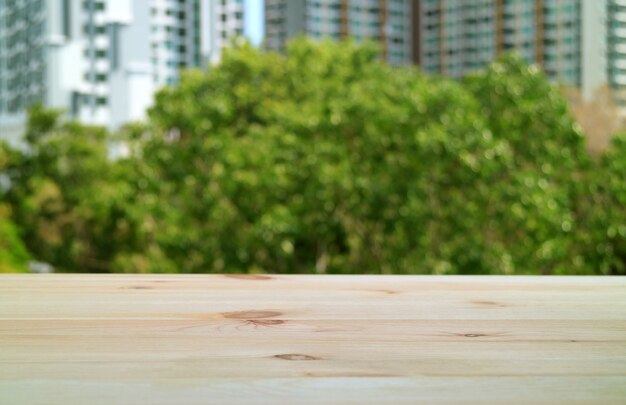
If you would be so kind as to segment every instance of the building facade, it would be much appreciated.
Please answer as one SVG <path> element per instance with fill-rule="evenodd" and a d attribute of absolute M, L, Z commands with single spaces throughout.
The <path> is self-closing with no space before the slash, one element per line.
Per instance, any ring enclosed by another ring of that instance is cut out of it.
<path fill-rule="evenodd" d="M 304 35 L 317 39 L 327 38 L 340 39 L 351 37 L 358 41 L 368 39 L 376 41 L 380 44 L 383 59 L 393 64 L 411 63 L 413 49 L 411 28 L 413 5 L 413 0 L 265 0 L 265 43 L 267 49 L 279 51 L 284 49 L 286 41 L 295 36 Z"/>
<path fill-rule="evenodd" d="M 207 55 L 209 62 L 214 63 L 218 62 L 224 49 L 230 45 L 230 41 L 235 37 L 244 37 L 244 15 L 245 9 L 243 0 L 204 0 L 203 10 L 205 10 L 204 23 L 201 31 L 204 47 L 204 54 Z"/>
<path fill-rule="evenodd" d="M 412 63 L 419 65 L 427 72 L 457 78 L 483 67 L 504 52 L 515 51 L 530 63 L 538 63 L 553 81 L 578 87 L 585 99 L 591 99 L 599 88 L 607 85 L 612 88 L 619 104 L 626 106 L 626 97 L 622 96 L 626 88 L 626 0 L 327 0 L 265 0 L 265 19 L 266 47 L 271 50 L 282 51 L 287 40 L 300 34 L 314 38 L 331 38 L 340 39 L 350 36 L 357 40 L 369 38 L 380 43 L 383 59 L 395 64 Z"/>
<path fill-rule="evenodd" d="M 590 98 L 598 87 L 608 83 L 607 59 L 610 52 L 606 45 L 614 13 L 610 12 L 615 1 L 595 0 L 423 0 L 418 2 L 419 10 L 414 21 L 415 36 L 419 41 L 419 49 L 415 56 L 415 62 L 423 67 L 424 71 L 455 77 L 460 77 L 485 65 L 504 52 L 515 51 L 530 63 L 541 65 L 548 76 L 556 82 L 579 87 L 586 98 Z"/>
<path fill-rule="evenodd" d="M 177 83 L 181 69 L 204 66 L 211 61 L 217 61 L 229 37 L 243 34 L 243 0 L 81 0 L 0 0 L 0 139 L 10 139 L 19 137 L 24 127 L 26 108 L 38 100 L 48 107 L 65 109 L 69 116 L 88 124 L 102 125 L 115 129 L 127 122 L 144 118 L 156 90 L 160 87 Z"/>
<path fill-rule="evenodd" d="M 608 34 L 606 40 L 606 71 L 608 83 L 611 88 L 615 92 L 619 106 L 626 110 L 626 0 L 609 0 L 607 11 L 607 28 Z M 593 61 L 586 62 L 592 66 Z M 587 46 L 593 46 L 593 43 Z"/>

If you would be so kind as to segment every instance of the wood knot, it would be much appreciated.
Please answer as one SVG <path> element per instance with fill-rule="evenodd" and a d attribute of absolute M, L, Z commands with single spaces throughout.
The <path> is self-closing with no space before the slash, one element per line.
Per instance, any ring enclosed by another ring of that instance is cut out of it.
<path fill-rule="evenodd" d="M 262 318 L 269 318 L 279 316 L 283 314 L 280 312 L 274 311 L 253 310 L 249 311 L 244 311 L 226 312 L 221 314 L 226 318 L 231 319 L 235 319 L 252 320 Z"/>
<path fill-rule="evenodd" d="M 507 305 L 505 304 L 493 301 L 472 301 L 472 303 L 479 305 L 485 306 L 500 307 L 506 307 Z"/>
<path fill-rule="evenodd" d="M 464 337 L 468 337 L 472 338 L 477 337 L 488 336 L 484 334 L 466 333 L 468 334 L 463 334 Z"/>
<path fill-rule="evenodd" d="M 252 280 L 272 280 L 272 277 L 266 275 L 254 274 L 226 274 L 225 277 L 237 279 Z"/>
<path fill-rule="evenodd" d="M 389 295 L 392 295 L 399 294 L 399 292 L 394 290 L 386 289 L 377 289 L 379 290 L 374 290 L 374 291 L 382 293 Z"/>
<path fill-rule="evenodd" d="M 154 289 L 155 287 L 138 285 L 136 286 L 119 287 L 122 289 L 128 289 L 143 290 L 147 290 Z"/>
<path fill-rule="evenodd" d="M 253 322 L 259 325 L 277 325 L 285 323 L 285 321 L 283 320 L 251 320 L 251 322 Z"/>
<path fill-rule="evenodd" d="M 248 325 L 251 326 L 256 329 L 256 328 L 261 327 L 274 327 L 274 326 L 283 324 L 287 321 L 279 320 L 244 320 L 246 321 L 242 321 L 244 325 Z"/>
<path fill-rule="evenodd" d="M 303 354 L 280 354 L 273 356 L 273 357 L 285 360 L 296 361 L 304 361 L 317 360 L 321 360 L 321 358 Z"/>

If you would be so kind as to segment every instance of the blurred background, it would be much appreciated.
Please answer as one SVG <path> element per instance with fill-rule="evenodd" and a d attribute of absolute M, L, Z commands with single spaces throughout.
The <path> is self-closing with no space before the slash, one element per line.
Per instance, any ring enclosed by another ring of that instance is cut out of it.
<path fill-rule="evenodd" d="M 626 2 L 617 0 L 0 0 L 0 272 L 317 273 L 451 274 L 626 274 Z"/>

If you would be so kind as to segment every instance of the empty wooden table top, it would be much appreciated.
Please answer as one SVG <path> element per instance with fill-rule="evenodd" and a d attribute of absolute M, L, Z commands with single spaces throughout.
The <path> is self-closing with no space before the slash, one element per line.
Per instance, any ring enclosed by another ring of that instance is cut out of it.
<path fill-rule="evenodd" d="M 189 275 L 50 275 L 0 275 L 0 404 L 398 404 L 431 403 L 626 403 L 626 278 L 574 277 L 342 276 Z"/>

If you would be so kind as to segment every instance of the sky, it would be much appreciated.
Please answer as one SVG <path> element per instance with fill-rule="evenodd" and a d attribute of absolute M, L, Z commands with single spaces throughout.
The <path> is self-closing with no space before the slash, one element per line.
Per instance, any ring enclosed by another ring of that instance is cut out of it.
<path fill-rule="evenodd" d="M 244 5 L 245 9 L 244 14 L 244 35 L 249 38 L 254 45 L 260 45 L 263 38 L 263 31 L 264 29 L 263 24 L 264 20 L 263 15 L 263 0 L 244 0 Z"/>

